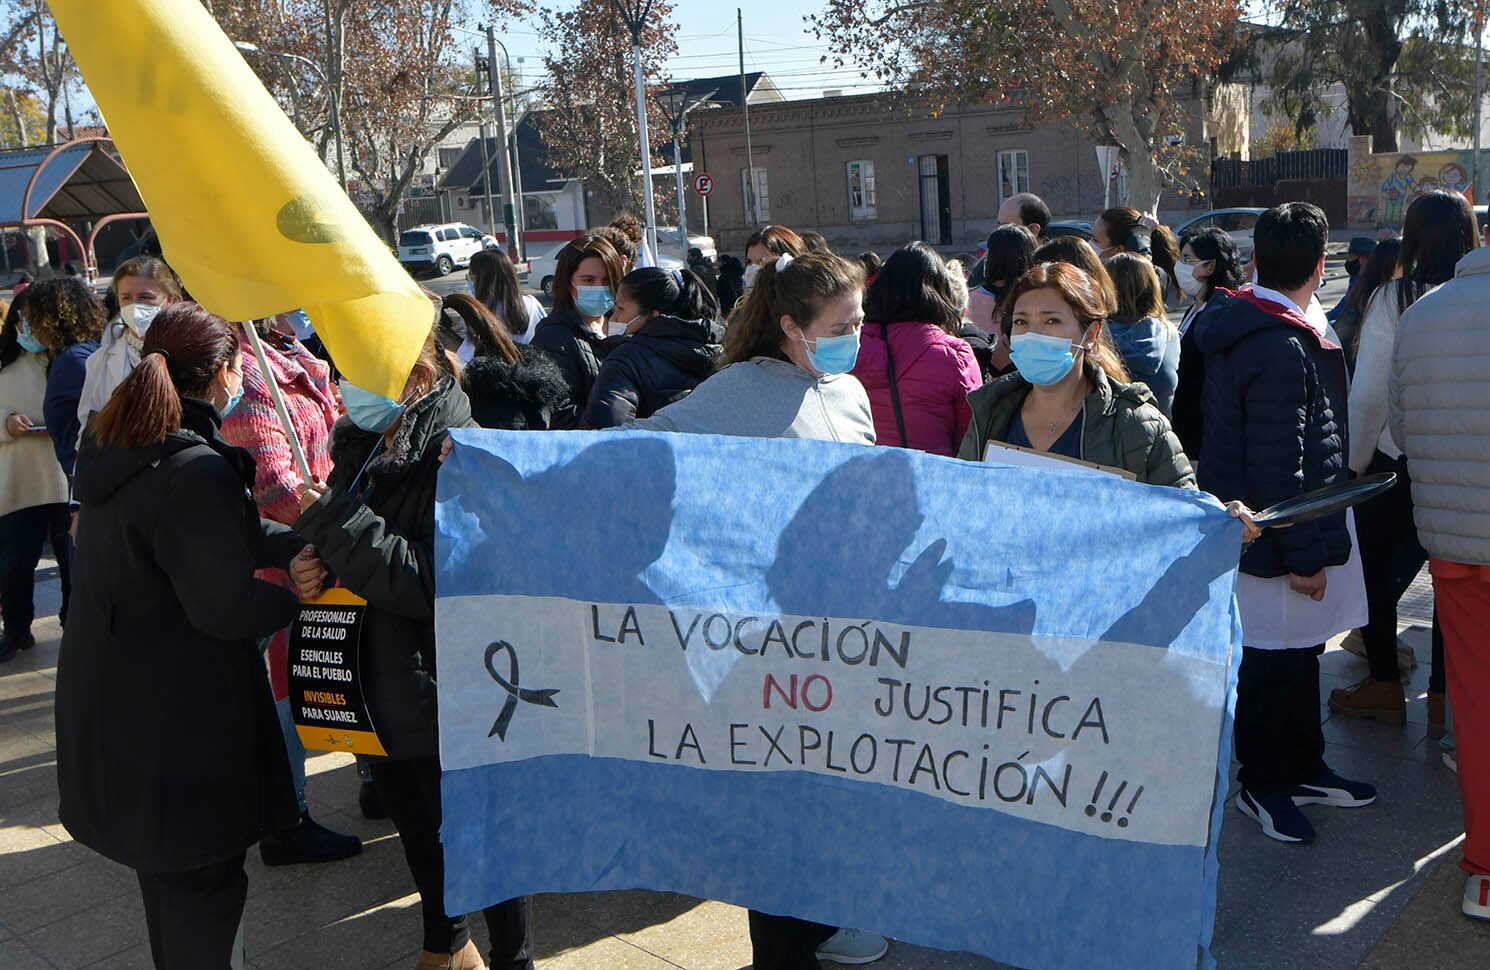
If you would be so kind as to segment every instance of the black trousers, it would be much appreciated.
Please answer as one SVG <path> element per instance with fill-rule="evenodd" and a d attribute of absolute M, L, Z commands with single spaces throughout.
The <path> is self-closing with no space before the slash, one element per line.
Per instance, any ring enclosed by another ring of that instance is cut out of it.
<path fill-rule="evenodd" d="M 1234 730 L 1235 754 L 1241 766 L 1239 780 L 1244 787 L 1256 794 L 1284 792 L 1316 778 L 1325 769 L 1319 682 L 1319 658 L 1325 647 L 1321 645 L 1312 648 L 1272 650 L 1244 647 L 1239 674 Z"/>
<path fill-rule="evenodd" d="M 471 939 L 466 917 L 446 915 L 444 899 L 444 857 L 438 834 L 441 825 L 440 770 L 437 758 L 377 761 L 370 764 L 374 784 L 400 835 L 408 865 L 421 899 L 423 922 L 423 950 L 435 953 L 455 953 Z M 483 912 L 491 939 L 490 967 L 494 970 L 534 970 L 531 930 L 531 898 L 519 897 L 488 908 Z"/>
<path fill-rule="evenodd" d="M 70 542 L 68 535 L 70 517 L 67 504 L 49 504 L 21 509 L 0 517 L 0 608 L 6 630 L 17 634 L 28 632 L 34 619 L 34 575 L 44 544 L 50 541 L 58 564 L 63 598 L 61 617 L 64 621 L 70 594 Z"/>
<path fill-rule="evenodd" d="M 747 913 L 752 946 L 754 970 L 820 970 L 820 963 L 816 956 L 817 947 L 833 936 L 836 928 L 791 917 L 774 915 L 751 910 Z"/>
<path fill-rule="evenodd" d="M 228 860 L 195 870 L 170 873 L 137 872 L 143 900 L 150 943 L 156 970 L 229 970 L 246 900 L 248 880 L 244 867 L 245 853 L 240 853 Z"/>

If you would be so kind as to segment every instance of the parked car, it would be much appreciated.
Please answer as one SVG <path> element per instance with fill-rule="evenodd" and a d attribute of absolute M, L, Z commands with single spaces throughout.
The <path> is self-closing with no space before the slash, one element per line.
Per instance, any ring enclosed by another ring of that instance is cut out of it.
<path fill-rule="evenodd" d="M 551 245 L 549 249 L 536 253 L 531 248 L 529 252 L 527 282 L 530 287 L 536 286 L 545 297 L 552 298 L 557 257 L 567 244 L 567 241 Z"/>
<path fill-rule="evenodd" d="M 1182 240 L 1185 236 L 1211 228 L 1220 228 L 1231 236 L 1244 262 L 1252 258 L 1254 246 L 1254 229 L 1260 215 L 1266 210 L 1262 208 L 1230 208 L 1211 211 L 1191 219 L 1174 229 L 1176 237 Z"/>
<path fill-rule="evenodd" d="M 418 226 L 405 231 L 400 235 L 398 247 L 398 260 L 412 270 L 432 270 L 439 276 L 449 275 L 457 267 L 467 266 L 473 254 L 482 250 L 498 248 L 499 244 L 494 237 L 466 224 L 452 223 Z"/>

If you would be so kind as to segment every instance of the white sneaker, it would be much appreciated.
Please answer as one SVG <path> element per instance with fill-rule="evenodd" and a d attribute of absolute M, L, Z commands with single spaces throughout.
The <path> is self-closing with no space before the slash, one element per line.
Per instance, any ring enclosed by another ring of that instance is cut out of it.
<path fill-rule="evenodd" d="M 1442 753 L 1442 760 L 1445 766 L 1457 774 L 1457 765 L 1456 752 L 1452 750 L 1447 750 Z"/>
<path fill-rule="evenodd" d="M 831 937 L 817 948 L 816 954 L 819 960 L 851 965 L 860 965 L 874 962 L 885 956 L 889 948 L 888 942 L 883 937 L 852 928 L 841 928 Z"/>
<path fill-rule="evenodd" d="M 1466 882 L 1461 908 L 1464 915 L 1473 919 L 1490 921 L 1490 876 L 1482 875 L 1470 875 Z"/>

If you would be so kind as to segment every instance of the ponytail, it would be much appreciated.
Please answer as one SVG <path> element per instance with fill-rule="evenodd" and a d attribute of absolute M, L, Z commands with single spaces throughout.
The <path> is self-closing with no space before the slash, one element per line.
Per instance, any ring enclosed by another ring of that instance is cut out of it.
<path fill-rule="evenodd" d="M 93 421 L 94 435 L 102 445 L 125 448 L 148 447 L 160 444 L 181 427 L 182 397 L 206 398 L 213 379 L 226 361 L 237 362 L 240 348 L 237 328 L 193 303 L 175 303 L 163 308 L 150 325 L 144 343 L 142 360 L 119 386 Z"/>
<path fill-rule="evenodd" d="M 811 253 L 792 259 L 785 256 L 761 266 L 752 285 L 730 315 L 723 365 L 743 362 L 759 356 L 785 358 L 782 348 L 785 337 L 779 324 L 782 316 L 790 316 L 805 328 L 809 325 L 825 303 L 862 289 L 864 277 L 861 266 L 830 253 Z"/>
<path fill-rule="evenodd" d="M 699 320 L 716 321 L 720 317 L 718 300 L 705 284 L 693 272 L 686 270 L 667 270 L 655 267 L 633 270 L 622 279 L 620 287 L 647 313 L 658 313 L 686 320 Z"/>

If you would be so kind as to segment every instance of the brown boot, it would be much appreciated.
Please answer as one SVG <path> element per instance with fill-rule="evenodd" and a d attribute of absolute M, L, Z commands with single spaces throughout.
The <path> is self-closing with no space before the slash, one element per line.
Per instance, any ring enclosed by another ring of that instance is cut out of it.
<path fill-rule="evenodd" d="M 1427 737 L 1435 740 L 1443 738 L 1446 733 L 1446 702 L 1445 695 L 1440 692 L 1428 691 L 1427 696 L 1428 720 Z"/>
<path fill-rule="evenodd" d="M 474 941 L 468 940 L 464 947 L 453 954 L 441 954 L 423 950 L 414 970 L 488 970 Z"/>
<path fill-rule="evenodd" d="M 1380 722 L 1401 726 L 1406 724 L 1405 697 L 1402 687 L 1397 683 L 1379 682 L 1368 678 L 1349 688 L 1340 688 L 1332 691 L 1329 698 L 1329 707 L 1334 712 L 1350 717 L 1376 720 Z"/>

